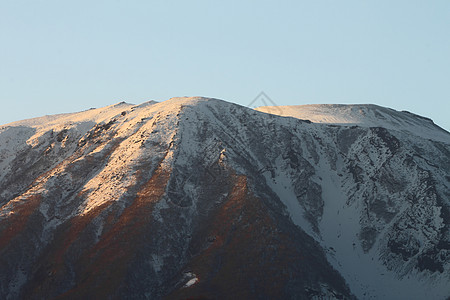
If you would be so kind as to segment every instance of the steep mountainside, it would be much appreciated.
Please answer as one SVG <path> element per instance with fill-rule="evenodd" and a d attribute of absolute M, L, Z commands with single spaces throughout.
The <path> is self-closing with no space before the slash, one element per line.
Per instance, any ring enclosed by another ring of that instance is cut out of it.
<path fill-rule="evenodd" d="M 0 299 L 161 298 L 176 299 L 194 297 L 216 298 L 307 299 L 347 299 L 351 298 L 418 299 L 427 297 L 444 300 L 450 294 L 450 135 L 420 116 L 384 109 L 385 116 L 430 132 L 427 136 L 414 135 L 393 123 L 361 126 L 320 124 L 260 112 L 216 99 L 196 98 L 174 98 L 161 103 L 148 102 L 137 106 L 124 103 L 79 113 L 51 116 L 8 124 L 0 127 Z M 384 108 L 361 105 L 361 109 L 371 112 Z"/>

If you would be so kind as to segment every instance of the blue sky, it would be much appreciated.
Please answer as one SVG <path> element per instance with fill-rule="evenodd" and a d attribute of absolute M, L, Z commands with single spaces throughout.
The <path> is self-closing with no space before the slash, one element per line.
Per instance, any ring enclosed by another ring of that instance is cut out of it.
<path fill-rule="evenodd" d="M 122 1 L 0 0 L 0 124 L 41 115 L 76 111 L 122 102 L 139 103 L 150 100 L 162 101 L 175 96 L 207 96 L 247 105 L 263 90 L 277 105 L 324 103 L 372 103 L 400 110 L 406 110 L 432 118 L 441 128 L 450 129 L 450 1 L 401 1 L 198 1 Z"/>

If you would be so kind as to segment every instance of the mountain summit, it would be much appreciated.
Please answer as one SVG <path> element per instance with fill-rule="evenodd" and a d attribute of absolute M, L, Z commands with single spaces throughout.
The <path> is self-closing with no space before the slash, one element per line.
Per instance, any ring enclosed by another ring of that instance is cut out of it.
<path fill-rule="evenodd" d="M 183 299 L 187 298 L 290 299 L 446 299 L 450 294 L 450 134 L 423 117 L 372 105 L 331 105 L 279 107 L 277 116 L 270 107 L 255 110 L 215 99 L 192 97 L 135 105 L 122 103 L 78 113 L 41 117 L 0 126 L 0 299 Z"/>

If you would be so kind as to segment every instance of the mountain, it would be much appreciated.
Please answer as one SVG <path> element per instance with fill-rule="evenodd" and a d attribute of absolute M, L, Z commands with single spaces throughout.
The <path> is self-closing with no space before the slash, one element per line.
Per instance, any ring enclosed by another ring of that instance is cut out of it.
<path fill-rule="evenodd" d="M 149 102 L 138 105 L 123 103 L 78 113 L 50 116 L 11 123 L 0 127 L 0 299 L 100 299 L 109 298 L 146 299 L 227 298 L 250 299 L 446 299 L 450 294 L 450 134 L 423 117 L 372 105 L 262 108 L 258 111 L 220 100 L 198 98 L 174 98 L 160 103 Z"/>
<path fill-rule="evenodd" d="M 362 127 L 382 127 L 390 130 L 401 131 L 407 133 L 411 133 L 427 139 L 431 138 L 439 141 L 448 142 L 448 132 L 434 124 L 432 120 L 406 111 L 396 111 L 392 109 L 371 104 L 355 105 L 338 105 L 340 104 L 326 105 L 317 105 L 278 106 L 267 106 L 255 108 L 256 110 L 277 115 L 309 120 L 315 123 L 320 123 L 351 126 L 349 125 L 356 125 Z"/>

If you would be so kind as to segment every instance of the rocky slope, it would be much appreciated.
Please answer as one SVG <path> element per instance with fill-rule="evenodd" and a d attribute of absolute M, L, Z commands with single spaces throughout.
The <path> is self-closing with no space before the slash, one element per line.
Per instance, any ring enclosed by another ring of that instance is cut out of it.
<path fill-rule="evenodd" d="M 50 116 L 0 126 L 0 299 L 160 298 L 176 299 L 193 297 L 202 298 L 320 299 L 379 298 L 389 299 L 430 297 L 440 299 L 450 296 L 450 134 L 435 126 L 428 120 L 411 114 L 386 110 L 385 115 L 401 121 L 402 129 L 373 116 L 369 125 L 313 123 L 296 118 L 271 115 L 215 99 L 197 98 L 174 98 L 161 103 L 148 102 L 137 106 L 123 103 L 79 113 Z M 374 106 L 361 106 L 373 115 Z M 416 129 L 421 128 L 430 133 L 425 136 Z"/>

